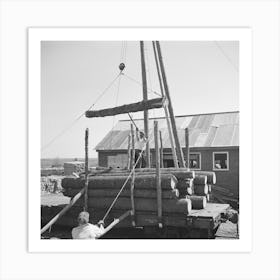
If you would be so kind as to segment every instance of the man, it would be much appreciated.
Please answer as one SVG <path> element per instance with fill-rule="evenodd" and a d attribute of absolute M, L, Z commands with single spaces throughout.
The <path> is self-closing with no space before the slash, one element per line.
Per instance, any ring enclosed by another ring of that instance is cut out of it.
<path fill-rule="evenodd" d="M 84 211 L 79 214 L 78 219 L 78 227 L 73 228 L 72 231 L 72 238 L 75 239 L 95 239 L 101 236 L 104 232 L 104 224 L 101 220 L 98 224 L 99 226 L 89 223 L 89 213 Z"/>

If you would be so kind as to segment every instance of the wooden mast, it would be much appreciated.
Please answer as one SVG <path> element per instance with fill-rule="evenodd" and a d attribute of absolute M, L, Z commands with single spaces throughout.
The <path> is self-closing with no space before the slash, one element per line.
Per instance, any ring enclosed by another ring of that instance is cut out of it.
<path fill-rule="evenodd" d="M 140 41 L 140 45 L 141 63 L 142 74 L 143 94 L 143 100 L 144 102 L 148 100 L 147 84 L 146 73 L 145 59 L 144 48 L 144 42 L 142 41 Z M 149 136 L 149 119 L 148 110 L 144 110 L 144 130 L 145 136 L 148 140 Z M 150 154 L 149 141 L 147 141 L 146 146 L 146 167 L 150 168 Z"/>
<path fill-rule="evenodd" d="M 171 124 L 175 142 L 176 146 L 177 157 L 178 157 L 180 167 L 185 167 L 184 157 L 183 154 L 181 146 L 179 141 L 174 114 L 168 87 L 165 71 L 163 62 L 162 57 L 160 45 L 158 40 L 156 43 L 158 54 L 159 61 L 162 74 L 163 83 L 168 103 L 168 106 Z"/>
<path fill-rule="evenodd" d="M 89 129 L 87 128 L 85 132 L 85 185 L 84 202 L 84 211 L 88 211 L 88 189 L 89 179 L 88 181 L 89 169 L 88 152 L 88 145 Z"/>
<path fill-rule="evenodd" d="M 167 124 L 168 131 L 172 154 L 174 163 L 174 167 L 178 168 L 178 161 L 175 148 L 174 137 L 173 137 L 171 125 L 169 116 L 168 112 L 168 108 L 166 104 L 162 107 L 164 107 L 165 116 Z M 159 83 L 162 97 L 164 97 L 165 96 L 163 87 L 162 82 L 161 75 L 159 67 L 158 57 L 155 45 L 155 43 L 154 41 L 152 42 L 153 46 L 154 54 L 155 58 L 157 71 L 158 75 Z"/>

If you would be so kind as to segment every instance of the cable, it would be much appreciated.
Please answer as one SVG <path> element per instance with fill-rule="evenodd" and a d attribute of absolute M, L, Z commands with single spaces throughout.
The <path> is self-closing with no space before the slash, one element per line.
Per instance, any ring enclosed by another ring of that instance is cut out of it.
<path fill-rule="evenodd" d="M 89 107 L 87 111 L 91 109 L 92 109 L 92 108 L 103 96 L 111 87 L 114 83 L 122 74 L 120 72 L 112 81 L 105 89 L 97 98 L 93 104 Z"/>
<path fill-rule="evenodd" d="M 118 102 L 120 88 L 121 76 L 120 77 L 118 81 L 118 83 L 116 97 L 115 107 L 117 106 Z M 110 138 L 110 146 L 112 150 L 112 140 L 113 130 L 115 122 L 115 118 L 116 116 L 114 115 L 112 124 L 112 128 Z"/>
<path fill-rule="evenodd" d="M 228 61 L 233 67 L 238 74 L 239 70 L 235 64 L 234 64 L 230 58 L 225 52 L 221 46 L 219 45 L 217 41 L 214 41 L 214 42 L 217 47 Z"/>
<path fill-rule="evenodd" d="M 41 151 L 43 151 L 47 148 L 60 137 L 73 127 L 74 124 L 84 116 L 85 112 L 90 110 L 111 87 L 114 83 L 121 75 L 121 73 L 119 73 L 112 81 L 103 91 L 97 98 L 91 106 L 85 111 L 78 116 L 78 117 L 59 133 L 54 137 L 45 145 L 41 148 Z"/>
<path fill-rule="evenodd" d="M 123 73 L 123 77 L 124 76 L 134 82 L 141 86 L 143 86 L 143 84 L 135 79 L 129 76 L 125 73 Z M 154 91 L 149 88 L 147 88 L 148 91 L 158 96 L 161 96 L 161 94 L 160 94 L 155 91 Z"/>

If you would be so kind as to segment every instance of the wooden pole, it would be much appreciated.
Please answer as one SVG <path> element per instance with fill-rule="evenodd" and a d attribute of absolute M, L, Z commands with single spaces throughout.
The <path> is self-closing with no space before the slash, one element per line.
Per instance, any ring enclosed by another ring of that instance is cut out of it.
<path fill-rule="evenodd" d="M 131 163 L 131 134 L 129 134 L 128 137 L 128 163 L 127 167 L 130 171 Z"/>
<path fill-rule="evenodd" d="M 159 140 L 158 121 L 154 121 L 154 132 L 155 150 L 156 168 L 156 180 L 157 198 L 157 207 L 158 217 L 159 227 L 162 227 L 162 192 L 161 185 L 160 166 L 160 157 Z"/>
<path fill-rule="evenodd" d="M 84 188 L 79 192 L 70 200 L 69 204 L 64 207 L 53 219 L 41 229 L 41 234 L 42 234 L 47 230 L 60 218 L 71 208 L 84 193 L 85 192 L 85 188 Z"/>
<path fill-rule="evenodd" d="M 131 125 L 131 155 L 131 160 L 132 164 L 131 166 L 131 170 L 133 170 L 131 176 L 131 196 L 130 195 L 131 200 L 131 204 L 132 212 L 131 210 L 132 220 L 132 225 L 135 226 L 135 210 L 134 195 L 134 191 L 135 173 L 135 169 L 133 169 L 133 167 L 135 164 L 135 141 L 134 128 L 132 123 Z"/>
<path fill-rule="evenodd" d="M 189 129 L 187 128 L 185 128 L 185 149 L 186 147 L 185 156 L 186 168 L 189 168 Z"/>
<path fill-rule="evenodd" d="M 88 207 L 88 176 L 89 170 L 88 153 L 88 143 L 89 129 L 87 128 L 85 132 L 85 185 L 84 202 L 84 211 L 87 211 Z"/>
<path fill-rule="evenodd" d="M 164 167 L 163 160 L 163 144 L 162 137 L 162 133 L 163 132 L 159 131 L 160 141 L 160 167 L 163 168 Z"/>
<path fill-rule="evenodd" d="M 142 74 L 143 94 L 143 101 L 147 101 L 148 100 L 147 83 L 146 72 L 145 59 L 144 46 L 144 42 L 142 41 L 140 41 L 140 45 L 141 63 Z M 149 134 L 149 119 L 148 110 L 144 110 L 144 128 L 145 136 L 148 140 Z M 147 141 L 146 146 L 146 166 L 149 167 L 150 167 L 150 154 L 149 141 Z"/>
<path fill-rule="evenodd" d="M 166 76 L 163 62 L 162 57 L 160 45 L 158 40 L 156 43 L 158 54 L 159 61 L 162 75 L 163 83 L 165 91 L 166 96 L 168 101 L 168 106 L 171 124 L 175 142 L 177 155 L 179 161 L 180 167 L 185 167 L 185 164 L 183 154 L 179 140 L 176 126 L 176 122 L 173 110 L 173 108 L 171 100 L 168 86 Z"/>
<path fill-rule="evenodd" d="M 132 123 L 131 125 L 131 155 L 130 170 L 132 170 L 135 163 L 135 141 L 134 128 Z"/>
<path fill-rule="evenodd" d="M 131 211 L 130 210 L 126 212 L 117 219 L 116 219 L 108 226 L 107 226 L 102 234 L 102 235 L 95 239 L 98 239 L 105 235 L 108 232 L 115 226 L 120 222 L 126 218 L 130 215 L 131 215 Z"/>
<path fill-rule="evenodd" d="M 131 203 L 131 207 L 132 211 L 131 209 L 132 222 L 132 226 L 135 227 L 136 223 L 135 222 L 135 206 L 134 195 L 135 179 L 135 170 L 132 172 L 130 193 Z"/>
<path fill-rule="evenodd" d="M 172 133 L 172 129 L 168 112 L 168 109 L 166 105 L 164 105 L 165 118 L 166 118 L 167 125 L 169 136 L 171 147 L 174 164 L 174 167 L 178 168 L 178 161 L 175 148 L 174 137 Z M 153 46 L 154 53 L 156 64 L 156 65 L 158 76 L 160 87 L 162 97 L 164 97 L 165 96 L 163 87 L 161 75 L 159 67 L 158 57 L 155 45 L 155 43 L 154 41 L 152 42 Z"/>

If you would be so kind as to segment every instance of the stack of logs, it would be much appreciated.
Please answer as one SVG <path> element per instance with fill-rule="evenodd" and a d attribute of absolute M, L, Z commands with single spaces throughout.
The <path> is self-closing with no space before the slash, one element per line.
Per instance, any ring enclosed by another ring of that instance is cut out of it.
<path fill-rule="evenodd" d="M 194 172 L 187 169 L 162 168 L 160 177 L 161 179 L 161 194 L 162 220 L 163 224 L 176 225 L 181 222 L 185 222 L 185 216 L 189 214 L 192 209 L 202 209 L 206 207 L 207 197 L 211 191 L 211 184 L 215 184 L 215 173 L 211 172 Z M 131 188 L 132 178 L 129 179 L 112 208 L 110 212 L 114 218 L 115 217 L 127 210 L 132 209 L 132 204 L 134 205 L 135 213 L 133 223 L 140 226 L 150 224 L 156 224 L 159 220 L 155 169 L 149 168 L 135 170 L 134 185 L 134 189 Z M 94 174 L 90 174 L 88 188 L 88 212 L 93 213 L 94 218 L 93 223 L 102 218 L 118 194 L 120 190 L 126 181 L 129 174 L 128 171 L 116 171 L 112 170 L 108 173 L 97 172 Z M 67 177 L 62 180 L 62 186 L 64 189 L 64 195 L 74 197 L 84 186 L 85 181 L 84 177 L 78 178 Z M 73 207 L 72 214 L 75 209 L 80 210 L 84 204 L 84 200 L 80 199 Z"/>
<path fill-rule="evenodd" d="M 184 179 L 177 176 L 178 180 L 177 188 L 179 191 L 180 197 L 186 197 L 190 199 L 192 203 L 192 209 L 204 209 L 206 206 L 207 202 L 209 202 L 212 189 L 212 185 L 216 184 L 216 177 L 214 172 L 196 171 L 195 170 L 194 178 L 188 178 Z"/>

